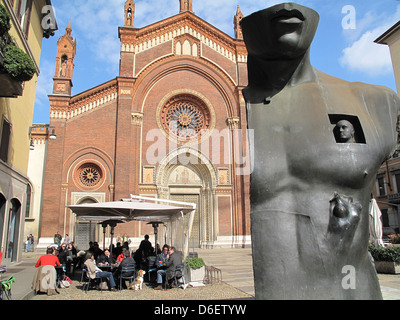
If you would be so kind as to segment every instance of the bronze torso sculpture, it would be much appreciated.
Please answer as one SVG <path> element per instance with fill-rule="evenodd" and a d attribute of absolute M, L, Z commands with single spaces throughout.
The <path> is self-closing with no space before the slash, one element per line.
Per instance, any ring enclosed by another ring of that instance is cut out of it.
<path fill-rule="evenodd" d="M 368 211 L 370 197 L 378 168 L 394 149 L 397 140 L 396 123 L 400 103 L 396 94 L 391 89 L 359 83 L 351 83 L 322 73 L 312 67 L 309 60 L 309 48 L 318 24 L 318 14 L 311 9 L 292 3 L 286 3 L 257 12 L 241 20 L 244 38 L 249 54 L 248 60 L 249 84 L 244 93 L 247 104 L 248 128 L 254 130 L 254 141 L 250 141 L 254 150 L 254 167 L 251 179 L 251 209 L 253 257 L 256 299 L 380 299 L 381 295 L 378 280 L 367 250 L 369 236 Z M 354 132 L 348 140 L 338 132 L 345 122 Z M 343 284 L 349 266 L 354 270 L 351 288 Z"/>

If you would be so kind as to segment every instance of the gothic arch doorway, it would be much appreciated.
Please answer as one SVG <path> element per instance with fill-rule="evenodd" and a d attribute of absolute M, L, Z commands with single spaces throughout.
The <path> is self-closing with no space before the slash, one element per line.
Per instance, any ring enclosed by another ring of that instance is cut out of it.
<path fill-rule="evenodd" d="M 215 228 L 217 214 L 215 193 L 216 189 L 216 174 L 215 169 L 208 158 L 195 149 L 185 147 L 176 150 L 169 154 L 161 163 L 158 169 L 157 180 L 158 197 L 178 201 L 196 203 L 196 209 L 192 231 L 189 244 L 191 248 L 203 247 L 216 239 Z"/>

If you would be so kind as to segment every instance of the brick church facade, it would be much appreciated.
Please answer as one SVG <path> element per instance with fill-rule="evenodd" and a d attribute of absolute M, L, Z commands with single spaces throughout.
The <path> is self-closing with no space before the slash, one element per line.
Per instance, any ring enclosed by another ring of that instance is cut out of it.
<path fill-rule="evenodd" d="M 77 95 L 71 96 L 76 45 L 70 23 L 58 43 L 53 92 L 50 96 L 50 125 L 57 133 L 57 140 L 49 140 L 44 178 L 40 236 L 42 243 L 51 242 L 55 233 L 67 234 L 85 250 L 88 240 L 100 240 L 101 232 L 95 224 L 78 220 L 66 205 L 93 202 L 113 201 L 129 197 L 130 194 L 197 203 L 191 242 L 191 247 L 224 247 L 250 245 L 249 161 L 242 155 L 248 155 L 245 109 L 245 104 L 241 91 L 247 84 L 247 54 L 239 26 L 242 15 L 239 8 L 234 16 L 234 39 L 194 14 L 191 1 L 180 0 L 180 14 L 139 29 L 134 27 L 135 5 L 134 0 L 126 0 L 125 7 L 125 25 L 118 30 L 121 43 L 119 76 Z M 115 236 L 127 235 L 135 241 L 141 240 L 144 234 L 152 234 L 152 227 L 137 221 L 116 226 Z"/>

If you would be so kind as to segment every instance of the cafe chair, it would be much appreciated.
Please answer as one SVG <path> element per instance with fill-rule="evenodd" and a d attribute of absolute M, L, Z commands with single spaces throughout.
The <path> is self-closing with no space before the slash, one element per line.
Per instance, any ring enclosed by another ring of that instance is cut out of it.
<path fill-rule="evenodd" d="M 176 266 L 174 274 L 174 281 L 176 288 L 180 288 L 178 286 L 178 281 L 180 278 L 183 282 L 183 286 L 185 289 L 185 278 L 184 274 L 185 272 L 185 268 L 184 264 L 181 264 Z"/>
<path fill-rule="evenodd" d="M 87 293 L 89 289 L 91 284 L 97 284 L 101 292 L 103 291 L 103 281 L 107 281 L 107 279 L 105 278 L 97 278 L 91 279 L 87 273 L 87 271 L 86 269 L 82 269 L 81 283 L 85 279 L 83 278 L 88 279 L 88 282 L 83 285 L 82 289 Z M 86 290 L 85 288 L 86 286 Z"/>
<path fill-rule="evenodd" d="M 156 260 L 156 256 L 149 256 L 148 259 L 148 272 L 147 270 L 148 278 L 149 283 L 150 281 L 150 274 L 156 272 L 157 272 Z"/>
<path fill-rule="evenodd" d="M 55 267 L 56 271 L 56 277 L 57 287 L 61 287 L 61 285 L 60 284 L 63 278 L 66 273 L 66 269 L 64 263 L 63 265 Z"/>
<path fill-rule="evenodd" d="M 120 281 L 119 286 L 120 292 L 122 289 L 122 281 L 125 280 L 129 280 L 129 285 L 128 289 L 130 287 L 136 276 L 136 271 L 135 267 L 122 267 L 120 277 Z"/>
<path fill-rule="evenodd" d="M 82 268 L 81 278 L 79 282 L 81 285 L 82 281 L 83 283 L 84 277 L 86 273 L 87 272 L 85 268 Z"/>

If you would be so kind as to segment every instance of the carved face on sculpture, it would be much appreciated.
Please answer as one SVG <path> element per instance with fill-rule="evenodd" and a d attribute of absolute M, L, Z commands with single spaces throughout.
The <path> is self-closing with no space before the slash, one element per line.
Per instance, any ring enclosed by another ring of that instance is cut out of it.
<path fill-rule="evenodd" d="M 345 120 L 340 120 L 336 125 L 336 129 L 337 141 L 343 143 L 349 143 L 354 142 L 354 137 L 355 131 L 353 126 L 349 121 Z"/>
<path fill-rule="evenodd" d="M 311 44 L 318 26 L 319 18 L 318 13 L 310 8 L 293 3 L 282 3 L 254 13 L 249 16 L 242 19 L 241 24 L 245 43 L 249 54 L 265 60 L 288 59 L 292 59 L 304 55 L 309 48 Z"/>

